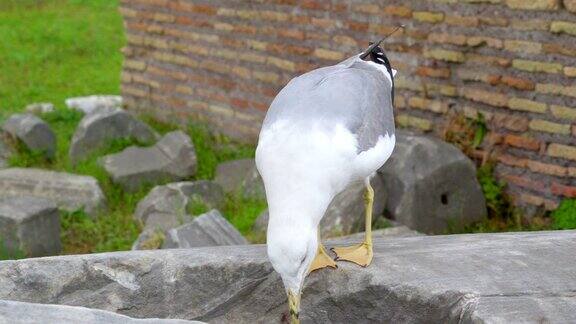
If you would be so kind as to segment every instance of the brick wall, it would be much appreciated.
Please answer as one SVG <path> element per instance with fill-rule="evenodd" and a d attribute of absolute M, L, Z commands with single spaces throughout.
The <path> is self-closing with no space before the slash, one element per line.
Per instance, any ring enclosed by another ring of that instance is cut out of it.
<path fill-rule="evenodd" d="M 128 44 L 124 51 L 126 57 L 122 79 L 122 92 L 129 107 L 171 120 L 200 119 L 234 137 L 254 141 L 267 108 L 277 92 L 293 77 L 317 67 L 332 64 L 360 51 L 372 40 L 390 32 L 399 23 L 407 27 L 386 41 L 385 48 L 393 64 L 399 71 L 397 82 L 396 118 L 398 126 L 439 134 L 453 112 L 475 118 L 480 111 L 486 118 L 489 131 L 486 142 L 475 154 L 480 156 L 488 153 L 498 161 L 497 173 L 509 183 L 509 191 L 520 205 L 539 206 L 552 210 L 563 197 L 576 197 L 576 0 L 393 0 L 389 1 L 299 0 L 122 0 L 121 10 L 126 24 Z"/>

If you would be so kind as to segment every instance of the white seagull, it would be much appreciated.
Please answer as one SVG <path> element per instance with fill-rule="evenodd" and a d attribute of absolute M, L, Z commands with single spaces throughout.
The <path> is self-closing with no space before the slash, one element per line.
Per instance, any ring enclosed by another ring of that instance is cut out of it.
<path fill-rule="evenodd" d="M 394 77 L 396 71 L 391 68 L 389 60 L 379 45 L 383 40 L 370 45 L 367 50 L 336 65 L 317 69 L 292 79 L 278 94 L 269 108 L 262 127 L 256 152 L 256 164 L 264 182 L 269 211 L 269 222 L 267 230 L 267 252 L 274 269 L 280 274 L 287 292 L 292 323 L 299 323 L 300 297 L 306 275 L 311 271 L 325 267 L 336 267 L 334 260 L 329 256 L 321 242 L 318 227 L 327 207 L 335 196 L 353 182 L 364 181 L 366 186 L 366 229 L 364 243 L 352 246 L 333 249 L 338 260 L 350 261 L 363 266 L 369 265 L 372 259 L 371 219 L 373 196 L 370 179 L 390 156 L 395 145 L 395 131 L 393 115 Z"/>

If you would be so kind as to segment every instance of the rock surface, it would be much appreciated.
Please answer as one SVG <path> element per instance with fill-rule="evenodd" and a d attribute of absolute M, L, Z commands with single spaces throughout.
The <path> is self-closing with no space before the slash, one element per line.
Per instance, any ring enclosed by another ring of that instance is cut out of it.
<path fill-rule="evenodd" d="M 105 156 L 101 159 L 101 163 L 113 180 L 123 186 L 126 190 L 135 191 L 142 187 L 145 184 L 156 184 L 185 179 L 195 174 L 197 166 L 197 161 L 194 147 L 192 142 L 188 136 L 182 131 L 175 131 L 167 134 L 153 146 L 144 148 L 138 147 L 130 147 L 121 152 Z"/>
<path fill-rule="evenodd" d="M 398 132 L 394 151 L 391 157 L 379 171 L 385 184 L 388 197 L 386 208 L 395 220 L 419 232 L 441 234 L 451 226 L 458 228 L 463 225 L 482 220 L 486 215 L 486 208 L 484 196 L 476 177 L 476 170 L 473 162 L 455 147 L 435 138 L 410 134 L 405 132 Z"/>
<path fill-rule="evenodd" d="M 8 145 L 3 135 L 0 131 L 0 170 L 9 166 L 9 160 L 13 153 L 13 152 L 12 148 Z"/>
<path fill-rule="evenodd" d="M 365 186 L 363 182 L 358 182 L 352 184 L 346 189 L 335 197 L 329 206 L 321 222 L 321 232 L 323 238 L 334 237 L 365 231 L 365 204 L 364 200 Z M 372 215 L 373 220 L 383 216 L 387 196 L 385 186 L 380 177 L 375 177 L 371 180 L 371 184 L 375 192 L 375 196 Z M 254 230 L 258 232 L 265 232 L 268 224 L 268 212 L 266 209 L 257 219 L 254 224 Z"/>
<path fill-rule="evenodd" d="M 396 224 L 386 228 L 380 229 L 372 230 L 373 240 L 381 240 L 397 238 L 418 236 L 422 236 L 423 234 L 413 230 L 403 225 L 398 225 Z M 344 242 L 357 243 L 362 242 L 365 237 L 365 233 L 363 232 L 356 233 L 328 240 L 329 244 L 338 244 Z"/>
<path fill-rule="evenodd" d="M 256 167 L 254 159 L 241 159 L 239 160 L 229 161 L 219 164 L 216 169 L 215 182 L 221 185 L 226 193 L 230 193 L 234 194 L 239 193 L 248 198 L 265 199 L 265 192 L 263 183 Z"/>
<path fill-rule="evenodd" d="M 30 104 L 25 107 L 25 111 L 26 113 L 37 114 L 41 114 L 51 112 L 55 111 L 54 110 L 54 105 L 51 103 L 32 103 L 34 104 Z"/>
<path fill-rule="evenodd" d="M 70 306 L 61 305 L 41 304 L 29 303 L 5 300 L 0 300 L 0 323 L 23 324 L 43 324 L 47 323 L 70 324 L 75 324 L 79 323 L 88 324 L 156 324 L 201 324 L 202 322 L 173 319 L 160 319 L 156 318 L 144 319 L 136 319 L 110 312 L 101 310 Z"/>
<path fill-rule="evenodd" d="M 200 204 L 202 208 L 211 209 L 219 209 L 224 207 L 224 194 L 222 188 L 217 184 L 211 181 L 203 180 L 192 182 L 180 182 L 154 187 L 147 196 L 138 203 L 134 216 L 138 220 L 144 224 L 144 229 L 135 242 L 132 248 L 133 250 L 159 248 L 165 235 L 166 230 L 180 226 L 193 220 L 191 214 L 195 214 L 194 206 Z"/>
<path fill-rule="evenodd" d="M 167 214 L 178 214 L 187 213 L 188 207 L 193 201 L 199 201 L 206 205 L 207 208 L 213 208 L 218 209 L 224 207 L 224 194 L 222 188 L 214 182 L 207 180 L 201 180 L 197 181 L 188 181 L 171 183 L 164 185 L 154 187 L 147 196 L 142 199 L 137 205 L 134 217 L 146 224 L 150 215 L 156 213 Z"/>
<path fill-rule="evenodd" d="M 527 323 L 570 323 L 576 321 L 576 257 L 576 231 L 407 237 L 374 241 L 374 260 L 371 266 L 365 268 L 339 261 L 337 270 L 325 269 L 313 273 L 307 278 L 302 299 L 301 323 L 363 323 L 367 322 L 392 323 Z M 285 293 L 280 279 L 267 260 L 265 245 L 239 246 L 123 252 L 42 258 L 0 262 L 0 299 L 42 303 L 55 303 L 103 309 L 134 317 L 148 317 L 194 319 L 214 323 L 274 323 L 279 321 L 287 310 Z"/>
<path fill-rule="evenodd" d="M 162 247 L 163 249 L 178 248 L 187 248 L 211 246 L 246 245 L 249 242 L 242 236 L 240 232 L 223 217 L 218 210 L 213 210 L 195 218 L 192 222 L 173 229 L 168 230 L 166 234 L 166 238 Z"/>
<path fill-rule="evenodd" d="M 55 157 L 56 147 L 56 136 L 47 123 L 36 116 L 31 114 L 14 114 L 6 120 L 3 126 L 3 129 L 12 136 L 20 140 L 26 145 L 28 149 L 34 152 L 42 152 L 46 157 L 51 158 Z"/>
<path fill-rule="evenodd" d="M 358 182 L 352 184 L 346 189 L 335 197 L 329 206 L 321 222 L 322 233 L 329 237 L 337 236 L 364 231 L 365 227 L 365 201 L 364 196 L 366 189 L 364 182 Z M 371 181 L 371 185 L 374 190 L 374 201 L 372 213 L 373 220 L 378 217 L 382 217 L 387 197 L 385 186 L 380 177 L 374 177 Z"/>
<path fill-rule="evenodd" d="M 119 108 L 112 108 L 110 109 L 102 109 L 91 114 L 86 115 L 80 122 L 74 134 L 71 142 L 69 154 L 70 160 L 74 163 L 79 161 L 87 157 L 92 153 L 102 148 L 113 140 L 122 138 L 133 139 L 140 143 L 147 144 L 152 144 L 158 137 L 154 130 L 144 123 L 138 120 L 133 116 L 127 112 Z"/>
<path fill-rule="evenodd" d="M 77 110 L 82 112 L 85 114 L 89 114 L 103 110 L 111 108 L 118 108 L 122 106 L 123 101 L 121 96 L 109 95 L 92 95 L 94 96 L 78 97 L 71 98 L 64 100 L 68 108 Z"/>
<path fill-rule="evenodd" d="M 3 252 L 13 256 L 22 253 L 28 257 L 32 257 L 52 255 L 57 255 L 61 251 L 60 234 L 60 221 L 58 209 L 55 204 L 47 200 L 39 198 L 24 196 L 18 197 L 0 198 L 0 241 Z"/>
<path fill-rule="evenodd" d="M 44 198 L 53 202 L 60 208 L 70 211 L 74 211 L 82 208 L 90 215 L 95 216 L 101 211 L 105 209 L 106 203 L 104 194 L 98 184 L 97 180 L 92 177 L 59 172 L 28 168 L 10 168 L 8 169 L 0 170 L 0 197 L 10 197 L 26 195 L 35 197 Z"/>

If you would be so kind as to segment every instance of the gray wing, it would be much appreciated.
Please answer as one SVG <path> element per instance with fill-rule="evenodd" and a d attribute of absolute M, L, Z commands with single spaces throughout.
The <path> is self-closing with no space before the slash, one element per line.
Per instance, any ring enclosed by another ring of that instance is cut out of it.
<path fill-rule="evenodd" d="M 308 123 L 343 124 L 358 137 L 359 151 L 364 151 L 373 147 L 380 136 L 395 134 L 391 93 L 393 88 L 390 82 L 381 72 L 374 68 L 361 63 L 354 63 L 346 65 L 342 64 L 318 69 L 305 74 L 292 80 L 278 95 L 274 100 L 268 112 L 263 125 L 263 130 L 277 120 L 282 119 L 297 123 Z"/>

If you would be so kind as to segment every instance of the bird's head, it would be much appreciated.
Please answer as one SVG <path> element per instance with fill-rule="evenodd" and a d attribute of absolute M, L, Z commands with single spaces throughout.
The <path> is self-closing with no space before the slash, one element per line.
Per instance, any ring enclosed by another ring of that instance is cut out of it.
<path fill-rule="evenodd" d="M 293 322 L 298 318 L 300 307 L 300 298 L 304 280 L 313 261 L 316 255 L 318 246 L 317 233 L 316 229 L 308 229 L 297 226 L 290 226 L 286 223 L 285 226 L 276 226 L 272 223 L 268 225 L 267 246 L 268 256 L 274 268 L 280 275 L 284 284 L 288 297 L 290 312 Z"/>

